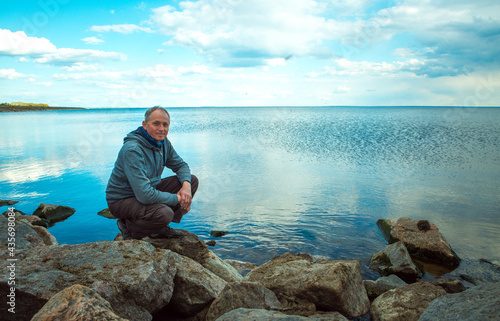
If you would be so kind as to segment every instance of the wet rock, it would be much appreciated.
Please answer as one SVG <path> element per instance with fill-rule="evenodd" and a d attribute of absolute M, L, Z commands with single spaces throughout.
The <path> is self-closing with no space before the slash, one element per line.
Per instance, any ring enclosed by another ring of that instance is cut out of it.
<path fill-rule="evenodd" d="M 420 316 L 431 302 L 438 297 L 446 294 L 445 290 L 440 287 L 424 282 L 419 282 L 413 284 L 387 291 L 376 298 L 371 305 L 371 313 L 373 321 L 377 321 L 381 320 L 388 321 L 397 321 L 401 320 L 410 321 L 414 321 L 418 320 Z"/>
<path fill-rule="evenodd" d="M 388 276 L 382 277 L 376 280 L 377 281 L 367 280 L 363 281 L 366 290 L 370 301 L 373 301 L 375 298 L 389 290 L 405 286 L 408 284 L 394 274 L 393 274 Z"/>
<path fill-rule="evenodd" d="M 72 245 L 62 245 L 51 247 L 44 246 L 31 249 L 25 255 L 22 260 L 18 261 L 19 269 L 16 274 L 16 310 L 23 314 L 15 314 L 22 320 L 28 320 L 54 295 L 66 287 L 76 284 L 87 286 L 95 291 L 111 304 L 116 314 L 123 318 L 134 320 L 151 320 L 151 314 L 166 306 L 173 294 L 174 277 L 176 270 L 172 252 L 164 250 L 158 250 L 146 242 L 132 240 L 120 242 L 107 241 Z M 0 280 L 6 280 L 7 269 L 1 269 L 0 274 Z M 3 281 L 0 285 L 6 288 L 7 284 Z M 5 318 L 4 314 L 0 315 L 0 319 Z"/>
<path fill-rule="evenodd" d="M 194 234 L 184 230 L 182 230 L 185 234 L 184 238 L 172 239 L 161 238 L 155 239 L 146 237 L 143 240 L 150 243 L 157 248 L 167 249 L 192 259 L 224 280 L 228 282 L 239 282 L 244 278 L 232 266 L 225 262 L 208 249 L 207 245 Z"/>
<path fill-rule="evenodd" d="M 207 242 L 206 241 L 207 246 L 212 246 L 213 248 L 216 244 L 216 241 L 212 240 Z"/>
<path fill-rule="evenodd" d="M 392 274 L 396 275 L 408 283 L 415 282 L 417 279 L 422 277 L 422 274 L 417 266 L 413 262 L 403 242 L 400 241 L 389 245 L 383 250 L 371 256 L 370 269 L 377 271 L 382 275 L 385 276 Z"/>
<path fill-rule="evenodd" d="M 441 276 L 451 279 L 455 279 L 463 281 L 463 285 L 467 288 L 486 283 L 496 282 L 500 282 L 500 274 L 498 270 L 492 264 L 479 260 L 469 259 L 465 258 L 467 259 L 462 260 L 459 267 L 453 271 Z"/>
<path fill-rule="evenodd" d="M 118 321 L 129 321 L 115 314 L 110 304 L 96 292 L 89 288 L 81 285 L 73 285 L 59 292 L 53 296 L 30 321 L 46 321 L 50 320 L 54 321 L 58 320 L 65 321 L 88 321 L 95 320 Z"/>
<path fill-rule="evenodd" d="M 460 293 L 452 294 L 440 297 L 431 302 L 420 317 L 419 321 L 429 321 L 438 320 L 442 321 L 469 320 L 500 320 L 500 283 L 495 282 L 477 286 Z"/>
<path fill-rule="evenodd" d="M 212 230 L 211 232 L 210 230 L 210 235 L 214 237 L 221 237 L 229 233 L 229 231 L 222 231 L 216 230 Z"/>
<path fill-rule="evenodd" d="M 9 206 L 17 204 L 20 201 L 8 200 L 0 200 L 0 207 L 5 206 Z"/>
<path fill-rule="evenodd" d="M 456 279 L 452 279 L 441 277 L 436 278 L 421 280 L 423 282 L 428 282 L 434 285 L 436 285 L 442 287 L 448 294 L 459 293 L 465 291 L 466 289 L 462 282 Z"/>
<path fill-rule="evenodd" d="M 33 214 L 42 218 L 49 220 L 53 224 L 57 222 L 63 221 L 73 215 L 76 211 L 75 209 L 67 206 L 57 205 L 53 205 L 42 203 L 38 207 Z"/>
<path fill-rule="evenodd" d="M 193 260 L 176 253 L 172 253 L 177 271 L 174 280 L 174 291 L 168 309 L 185 316 L 193 316 L 202 310 L 212 302 L 223 290 L 227 282 L 217 276 Z"/>
<path fill-rule="evenodd" d="M 396 220 L 378 220 L 377 224 L 387 240 L 391 244 L 400 241 L 404 243 L 409 253 L 412 257 L 427 261 L 433 262 L 447 266 L 454 267 L 458 266 L 460 262 L 460 258 L 456 254 L 435 225 L 431 223 L 427 224 L 420 221 L 404 217 Z"/>
<path fill-rule="evenodd" d="M 206 316 L 206 321 L 214 321 L 225 313 L 238 308 L 263 309 L 270 310 L 281 310 L 282 306 L 276 297 L 275 293 L 259 284 L 241 282 L 239 283 L 229 283 L 211 305 Z"/>
<path fill-rule="evenodd" d="M 270 261 L 256 268 L 245 276 L 244 281 L 259 283 L 275 292 L 279 299 L 289 303 L 305 301 L 314 305 L 318 311 L 337 311 L 346 316 L 356 317 L 365 314 L 369 309 L 369 301 L 361 277 L 359 261 L 330 261 L 314 262 L 308 254 L 292 254 L 288 253 L 274 258 Z"/>
<path fill-rule="evenodd" d="M 244 276 L 250 272 L 252 270 L 258 266 L 256 265 L 248 262 L 244 262 L 236 260 L 226 259 L 224 261 L 232 266 L 243 276 Z"/>
<path fill-rule="evenodd" d="M 107 207 L 106 209 L 104 209 L 98 212 L 97 215 L 110 219 L 117 219 L 113 214 L 112 215 L 110 211 Z"/>

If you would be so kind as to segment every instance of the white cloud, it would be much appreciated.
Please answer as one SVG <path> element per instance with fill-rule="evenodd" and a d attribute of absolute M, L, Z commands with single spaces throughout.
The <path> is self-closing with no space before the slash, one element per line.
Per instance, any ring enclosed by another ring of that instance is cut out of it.
<path fill-rule="evenodd" d="M 92 26 L 90 30 L 98 32 L 112 32 L 110 31 L 127 34 L 139 31 L 150 33 L 154 32 L 148 27 L 144 27 L 138 26 L 134 24 L 120 24 L 116 25 L 112 25 Z"/>
<path fill-rule="evenodd" d="M 90 64 L 92 65 L 81 63 L 83 62 L 77 62 L 70 66 L 62 66 L 61 69 L 62 69 L 69 72 L 80 71 L 93 71 L 98 69 L 98 68 L 97 64 Z"/>
<path fill-rule="evenodd" d="M 45 54 L 40 58 L 35 59 L 35 62 L 44 64 L 48 64 L 66 66 L 84 62 L 98 62 L 112 60 L 126 60 L 126 56 L 124 54 L 113 52 L 107 52 L 95 50 L 87 49 L 60 48 L 55 53 Z"/>
<path fill-rule="evenodd" d="M 12 80 L 16 79 L 29 78 L 35 77 L 35 76 L 31 74 L 32 75 L 23 74 L 16 71 L 14 71 L 16 70 L 11 68 L 9 69 L 0 69 L 0 79 L 7 79 Z"/>
<path fill-rule="evenodd" d="M 51 53 L 56 51 L 56 46 L 52 44 L 49 40 L 45 38 L 29 37 L 22 31 L 13 32 L 9 30 L 5 29 L 0 29 L 0 55 L 18 55 L 37 56 L 43 54 Z"/>
<path fill-rule="evenodd" d="M 97 44 L 102 43 L 105 41 L 101 39 L 96 37 L 86 37 L 81 40 L 88 44 Z"/>
<path fill-rule="evenodd" d="M 294 56 L 312 56 L 322 58 L 331 56 L 330 50 L 321 43 L 327 33 L 335 33 L 335 22 L 317 15 L 321 8 L 314 0 L 282 0 L 270 1 L 262 0 L 230 2 L 221 0 L 210 1 L 206 0 L 201 0 L 197 2 L 180 2 L 181 12 L 170 6 L 166 6 L 154 9 L 152 19 L 163 34 L 173 37 L 164 44 L 183 46 L 204 54 L 209 58 L 223 66 L 245 66 L 262 65 L 271 59 L 280 58 L 288 58 Z"/>

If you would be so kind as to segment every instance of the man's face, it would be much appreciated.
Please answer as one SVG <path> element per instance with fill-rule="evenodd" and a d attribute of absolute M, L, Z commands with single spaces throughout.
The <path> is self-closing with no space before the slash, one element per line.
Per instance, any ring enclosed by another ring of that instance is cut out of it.
<path fill-rule="evenodd" d="M 168 133 L 170 121 L 166 113 L 161 110 L 155 110 L 150 116 L 149 121 L 143 121 L 142 125 L 149 135 L 158 142 L 159 142 L 166 138 Z"/>

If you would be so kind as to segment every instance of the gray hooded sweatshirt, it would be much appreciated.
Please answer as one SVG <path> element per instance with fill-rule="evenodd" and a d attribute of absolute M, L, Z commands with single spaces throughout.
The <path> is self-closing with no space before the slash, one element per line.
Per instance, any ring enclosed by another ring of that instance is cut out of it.
<path fill-rule="evenodd" d="M 120 151 L 106 189 L 106 199 L 109 205 L 121 199 L 135 196 L 140 203 L 147 204 L 163 203 L 174 207 L 178 201 L 177 195 L 160 191 L 156 189 L 160 182 L 164 167 L 170 168 L 177 176 L 181 184 L 185 181 L 191 182 L 191 173 L 188 164 L 177 154 L 169 140 L 166 138 L 158 144 L 140 127 L 128 134 L 124 139 L 124 143 Z"/>

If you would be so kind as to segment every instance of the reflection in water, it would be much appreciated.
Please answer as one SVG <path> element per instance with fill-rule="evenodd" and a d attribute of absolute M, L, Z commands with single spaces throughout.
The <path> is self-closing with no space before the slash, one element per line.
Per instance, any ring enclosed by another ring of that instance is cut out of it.
<path fill-rule="evenodd" d="M 227 230 L 232 233 L 218 239 L 214 251 L 221 256 L 260 263 L 286 252 L 306 252 L 335 259 L 357 259 L 366 267 L 371 254 L 384 248 L 385 242 L 374 222 L 381 218 L 410 217 L 416 219 L 427 219 L 438 226 L 460 257 L 500 259 L 499 186 L 500 150 L 500 109 L 481 109 L 464 117 L 453 109 L 443 108 L 338 108 L 171 108 L 172 123 L 169 136 L 177 151 L 186 159 L 201 182 L 192 211 L 178 227 L 188 229 L 208 241 L 211 229 Z M 0 144 L 0 192 L 4 198 L 27 195 L 17 207 L 30 214 L 40 202 L 64 204 L 78 209 L 75 215 L 50 229 L 62 244 L 113 239 L 117 232 L 115 222 L 94 215 L 105 207 L 104 189 L 124 136 L 140 124 L 145 109 L 67 111 L 1 115 L 0 126 L 7 129 Z M 33 129 L 29 134 L 21 131 L 20 122 Z"/>

